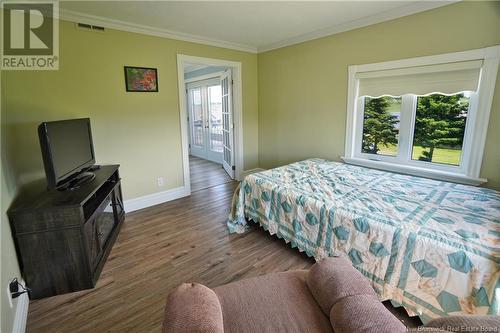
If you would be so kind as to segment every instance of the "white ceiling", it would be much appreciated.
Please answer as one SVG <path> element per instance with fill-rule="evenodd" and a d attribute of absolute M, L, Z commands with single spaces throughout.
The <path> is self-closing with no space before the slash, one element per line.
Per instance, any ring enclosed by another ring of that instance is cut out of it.
<path fill-rule="evenodd" d="M 100 25 L 106 27 L 138 32 L 254 52 L 260 52 L 384 21 L 439 7 L 457 1 L 301 1 L 287 1 L 219 2 L 205 1 L 201 2 L 181 1 L 61 1 L 61 18 L 79 22 Z"/>

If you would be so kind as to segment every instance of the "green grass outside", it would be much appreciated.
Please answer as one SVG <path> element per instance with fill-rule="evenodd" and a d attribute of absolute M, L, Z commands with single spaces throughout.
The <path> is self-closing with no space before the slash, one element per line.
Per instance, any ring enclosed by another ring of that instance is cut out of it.
<path fill-rule="evenodd" d="M 393 99 L 388 108 L 387 109 L 388 112 L 393 114 L 402 112 L 401 111 L 401 99 Z"/>
<path fill-rule="evenodd" d="M 453 165 L 459 165 L 462 149 L 452 149 L 436 148 L 434 151 L 432 162 Z M 388 147 L 382 146 L 377 154 L 383 155 L 387 155 L 396 156 L 396 146 L 391 145 Z M 414 160 L 418 160 L 424 150 L 429 150 L 419 146 L 414 146 L 413 148 L 412 157 Z"/>

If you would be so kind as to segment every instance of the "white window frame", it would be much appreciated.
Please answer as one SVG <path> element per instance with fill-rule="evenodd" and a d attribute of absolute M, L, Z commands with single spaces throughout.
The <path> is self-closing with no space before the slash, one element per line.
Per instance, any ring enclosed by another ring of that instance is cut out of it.
<path fill-rule="evenodd" d="M 500 44 L 493 47 L 438 55 L 361 65 L 352 65 L 348 67 L 348 92 L 345 155 L 341 157 L 346 163 L 390 171 L 443 180 L 473 185 L 479 185 L 484 183 L 488 180 L 480 177 L 480 172 L 483 156 L 485 143 L 500 57 Z M 400 142 L 398 146 L 399 153 L 397 157 L 362 153 L 361 148 L 363 127 L 364 99 L 358 96 L 359 81 L 356 77 L 356 73 L 415 67 L 416 66 L 436 65 L 471 60 L 483 60 L 480 76 L 478 92 L 471 95 L 464 137 L 460 165 L 456 166 L 412 160 L 411 156 L 412 152 L 413 130 L 417 96 L 411 95 L 403 95 L 400 119 Z M 408 121 L 408 117 L 412 117 L 412 121 Z"/>

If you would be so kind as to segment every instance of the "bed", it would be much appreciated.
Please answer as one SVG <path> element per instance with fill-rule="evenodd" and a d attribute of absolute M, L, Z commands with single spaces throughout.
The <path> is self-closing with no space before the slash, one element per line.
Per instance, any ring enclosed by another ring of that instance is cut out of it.
<path fill-rule="evenodd" d="M 231 232 L 245 232 L 249 220 L 256 222 L 271 234 L 283 238 L 286 242 L 318 260 L 339 253 L 347 256 L 356 268 L 370 280 L 381 300 L 390 300 L 395 306 L 403 306 L 411 316 L 419 316 L 425 322 L 433 318 L 463 314 L 498 314 L 500 297 L 499 267 L 500 237 L 500 192 L 483 188 L 468 186 L 387 172 L 319 159 L 310 159 L 246 176 L 234 195 L 228 226 Z"/>

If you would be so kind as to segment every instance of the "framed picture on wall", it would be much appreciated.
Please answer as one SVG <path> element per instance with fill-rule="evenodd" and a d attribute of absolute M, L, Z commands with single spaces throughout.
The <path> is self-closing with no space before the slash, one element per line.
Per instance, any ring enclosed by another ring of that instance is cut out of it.
<path fill-rule="evenodd" d="M 126 66 L 124 68 L 125 75 L 126 91 L 129 92 L 158 92 L 157 68 L 136 67 Z"/>

